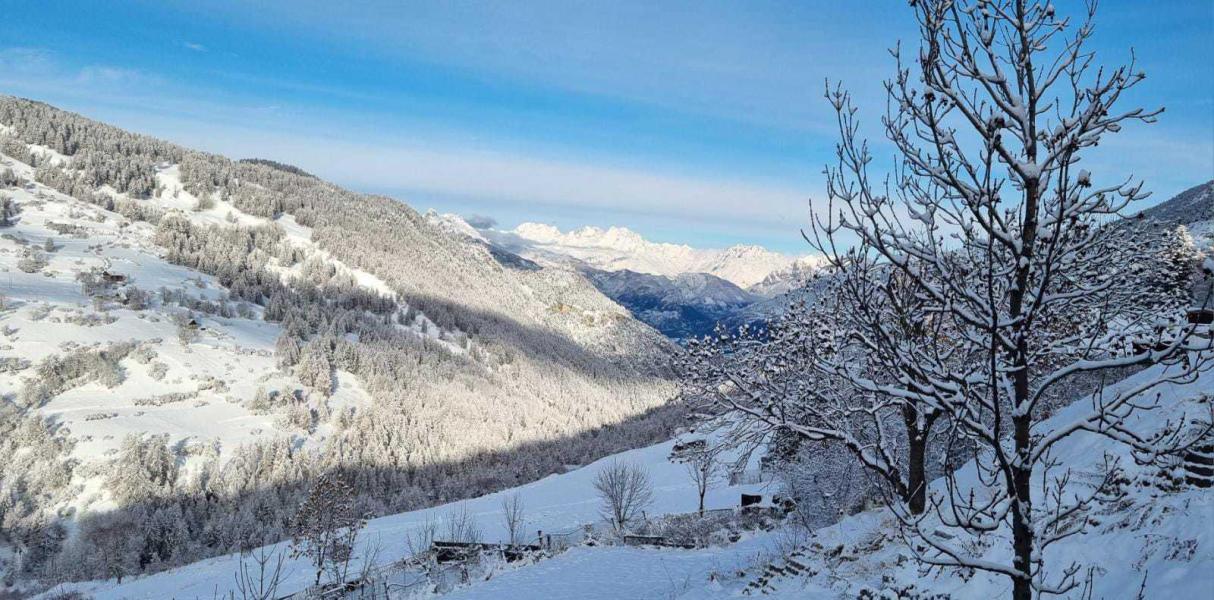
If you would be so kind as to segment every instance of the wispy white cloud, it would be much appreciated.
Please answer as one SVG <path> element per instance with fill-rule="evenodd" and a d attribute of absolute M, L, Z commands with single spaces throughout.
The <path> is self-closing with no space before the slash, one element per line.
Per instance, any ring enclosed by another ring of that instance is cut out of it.
<path fill-rule="evenodd" d="M 45 48 L 29 47 L 12 47 L 0 49 L 0 83 L 30 89 L 73 89 L 82 94 L 127 90 L 136 85 L 146 86 L 164 83 L 161 77 L 141 70 L 105 64 L 88 64 L 81 66 L 70 65 L 54 52 Z"/>
<path fill-rule="evenodd" d="M 415 146 L 369 143 L 361 141 L 307 138 L 286 134 L 249 136 L 235 132 L 224 145 L 243 146 L 245 155 L 253 151 L 291 161 L 305 168 L 359 189 L 411 190 L 428 194 L 489 199 L 511 212 L 526 206 L 549 206 L 570 209 L 592 209 L 697 220 L 716 220 L 787 226 L 791 220 L 804 219 L 808 198 L 807 190 L 780 183 L 724 177 L 719 175 L 678 173 L 641 167 L 606 165 L 590 161 L 567 160 L 538 155 L 463 148 L 436 143 Z"/>
<path fill-rule="evenodd" d="M 45 71 L 48 67 L 54 65 L 53 54 L 46 49 L 33 47 L 11 47 L 0 49 L 0 73 L 21 74 L 34 74 Z"/>
<path fill-rule="evenodd" d="M 104 86 L 122 86 L 153 82 L 156 78 L 138 70 L 107 66 L 86 66 L 77 71 L 74 78 L 76 83 Z"/>
<path fill-rule="evenodd" d="M 208 48 L 204 45 L 200 43 L 193 42 L 186 40 L 188 41 L 183 41 L 182 45 L 186 48 L 198 52 L 207 52 Z"/>
<path fill-rule="evenodd" d="M 737 220 L 768 223 L 782 221 L 804 210 L 806 198 L 804 190 L 774 185 L 707 176 L 691 176 L 636 169 L 537 158 L 458 150 L 438 151 L 398 147 L 376 157 L 347 164 L 338 160 L 332 167 L 349 172 L 345 177 L 362 179 L 364 185 L 378 182 L 445 193 L 497 198 L 514 203 L 530 203 L 618 210 L 634 213 Z M 401 169 L 403 164 L 414 168 Z"/>

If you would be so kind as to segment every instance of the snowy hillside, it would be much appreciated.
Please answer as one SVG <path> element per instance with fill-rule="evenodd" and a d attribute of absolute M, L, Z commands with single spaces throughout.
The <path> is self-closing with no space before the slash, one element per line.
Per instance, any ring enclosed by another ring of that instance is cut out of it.
<path fill-rule="evenodd" d="M 360 481 L 360 507 L 373 515 L 416 508 L 516 485 L 619 450 L 664 439 L 677 415 L 666 361 L 672 345 L 572 271 L 503 263 L 484 245 L 456 239 L 399 201 L 355 194 L 268 161 L 234 162 L 125 132 L 29 101 L 0 96 L 0 502 L 0 568 L 7 584 L 24 580 L 30 585 L 109 572 L 138 573 L 284 538 L 289 519 L 315 476 L 339 469 Z M 123 548 L 107 556 L 87 550 L 111 542 Z"/>
<path fill-rule="evenodd" d="M 440 533 L 455 514 L 465 512 L 475 520 L 485 542 L 505 541 L 507 535 L 502 512 L 502 498 L 517 494 L 525 509 L 525 532 L 530 539 L 539 531 L 560 536 L 579 532 L 582 525 L 599 523 L 601 506 L 593 487 L 593 478 L 602 467 L 616 460 L 645 466 L 655 483 L 655 500 L 648 514 L 686 513 L 696 510 L 695 490 L 683 467 L 667 460 L 674 442 L 666 442 L 612 456 L 568 473 L 550 476 L 514 489 L 461 502 L 371 520 L 361 536 L 360 557 L 373 553 L 375 564 L 387 564 L 409 555 L 408 538 L 418 534 L 429 524 L 438 522 Z M 232 574 L 239 568 L 241 556 L 232 554 L 117 585 L 113 582 L 96 582 L 68 587 L 85 590 L 96 600 L 112 599 L 159 598 L 165 589 L 173 589 L 177 598 L 209 597 L 217 588 L 223 595 L 233 588 Z M 708 508 L 727 508 L 736 505 L 740 493 L 761 492 L 766 487 L 761 484 L 714 487 L 705 501 Z M 285 569 L 289 574 L 279 591 L 285 595 L 310 586 L 312 574 L 305 560 L 291 560 Z M 287 548 L 284 544 L 277 547 L 280 552 Z"/>
<path fill-rule="evenodd" d="M 1140 217 L 1169 225 L 1185 225 L 1196 239 L 1208 246 L 1214 246 L 1214 181 L 1209 181 L 1189 189 L 1166 201 L 1143 211 Z"/>
<path fill-rule="evenodd" d="M 1141 214 L 1146 218 L 1176 224 L 1196 224 L 1214 220 L 1214 181 L 1208 181 L 1187 190 L 1174 197 L 1145 210 Z"/>
<path fill-rule="evenodd" d="M 847 517 L 808 535 L 789 527 L 744 535 L 735 543 L 691 550 L 601 545 L 577 545 L 551 558 L 523 566 L 500 565 L 479 580 L 458 586 L 445 597 L 510 600 L 541 597 L 557 599 L 591 598 L 682 599 L 729 598 L 752 593 L 774 598 L 896 597 L 896 590 L 942 593 L 955 600 L 1007 597 L 1007 579 L 982 573 L 936 571 L 926 574 L 897 532 L 897 524 L 885 509 L 877 509 Z M 1119 459 L 1125 474 L 1126 499 L 1103 507 L 1084 532 L 1051 549 L 1060 565 L 1076 561 L 1085 572 L 1090 567 L 1095 598 L 1133 597 L 1143 588 L 1143 598 L 1199 598 L 1214 586 L 1214 534 L 1208 525 L 1214 517 L 1214 499 L 1207 489 L 1166 484 L 1156 467 L 1139 466 L 1125 449 L 1095 435 L 1075 438 L 1059 448 L 1057 458 L 1086 480 L 1104 467 L 1106 457 Z M 471 514 L 489 542 L 505 538 L 501 498 L 517 492 L 526 507 L 526 531 L 567 532 L 598 520 L 599 501 L 591 483 L 598 470 L 616 459 L 645 466 L 657 484 L 650 517 L 695 509 L 694 490 L 680 466 L 668 462 L 671 442 L 624 453 L 563 475 L 555 475 L 507 492 L 450 505 L 373 520 L 366 528 L 360 553 L 371 552 L 378 564 L 388 564 L 411 552 L 403 541 L 434 520 L 449 519 L 463 511 Z M 112 581 L 68 586 L 85 591 L 98 600 L 158 598 L 171 588 L 176 598 L 207 598 L 230 589 L 241 558 L 235 554 L 117 585 Z M 1159 426 L 1187 411 L 1199 410 L 1214 392 L 1214 373 L 1206 373 L 1195 383 L 1169 387 L 1162 392 L 1168 410 L 1148 413 L 1138 426 Z M 775 484 L 711 488 L 707 504 L 710 509 L 736 506 L 741 492 L 772 493 Z M 287 564 L 283 593 L 308 585 L 308 565 L 295 559 Z M 999 560 L 1007 531 L 999 531 L 972 542 L 989 549 L 991 560 Z M 1082 400 L 1056 414 L 1050 423 L 1065 423 L 1084 411 Z M 1154 375 L 1148 370 L 1114 386 L 1129 386 Z M 965 466 L 958 481 L 974 486 L 972 467 Z M 882 590 L 890 596 L 863 596 L 862 591 Z M 392 598 L 416 597 L 403 593 Z"/>
<path fill-rule="evenodd" d="M 212 277 L 164 261 L 153 243 L 150 225 L 129 223 L 119 216 L 34 185 L 7 193 L 21 208 L 19 222 L 0 231 L 0 276 L 3 280 L 4 308 L 0 318 L 4 334 L 4 357 L 21 365 L 37 365 L 62 354 L 110 350 L 127 355 L 116 359 L 113 378 L 90 381 L 86 376 L 67 383 L 37 408 L 75 441 L 73 456 L 82 461 L 103 461 L 114 455 L 128 433 L 165 434 L 189 453 L 204 456 L 213 449 L 230 452 L 241 444 L 291 431 L 275 424 L 284 411 L 256 410 L 248 405 L 258 389 L 298 386 L 297 380 L 276 370 L 273 354 L 280 327 L 259 318 L 261 307 L 229 300 L 229 292 Z M 338 372 L 333 405 L 365 403 L 366 395 L 352 375 Z M 11 367 L 0 375 L 0 388 L 25 395 L 31 370 Z M 104 273 L 124 279 L 101 294 L 87 294 L 80 279 L 92 273 Z M 200 302 L 227 306 L 217 314 L 192 313 L 189 307 Z M 133 289 L 151 293 L 141 307 L 133 307 L 129 297 Z M 41 255 L 44 266 L 36 270 L 23 269 L 22 259 Z M 92 490 L 75 501 L 80 509 L 103 496 Z M 7 160 L 5 165 L 25 177 L 33 175 L 28 166 Z M 179 324 L 194 318 L 196 326 Z"/>

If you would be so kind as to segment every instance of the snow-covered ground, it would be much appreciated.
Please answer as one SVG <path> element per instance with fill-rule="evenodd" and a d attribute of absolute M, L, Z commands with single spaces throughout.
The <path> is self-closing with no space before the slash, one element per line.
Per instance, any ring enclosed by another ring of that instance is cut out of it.
<path fill-rule="evenodd" d="M 773 598 L 853 598 L 864 588 L 915 586 L 961 598 L 1005 598 L 1011 589 L 1006 578 L 985 574 L 921 569 L 898 534 L 895 520 L 884 509 L 854 515 L 799 541 L 782 531 L 749 535 L 729 546 L 694 550 L 654 549 L 614 546 L 575 547 L 557 556 L 527 566 L 504 569 L 450 593 L 451 598 L 485 599 L 576 598 L 734 598 L 759 577 L 767 563 L 782 564 L 777 550 L 798 542 L 805 555 L 797 560 L 809 569 L 802 574 L 776 577 L 766 583 L 763 592 Z M 1187 488 L 1178 492 L 1163 492 L 1144 483 L 1153 478 L 1152 467 L 1137 466 L 1125 449 L 1094 435 L 1080 435 L 1060 445 L 1056 456 L 1080 475 L 1094 471 L 1107 453 L 1120 458 L 1130 481 L 1128 501 L 1094 513 L 1089 530 L 1050 548 L 1048 556 L 1055 574 L 1072 561 L 1093 569 L 1094 598 L 1134 597 L 1143 585 L 1145 598 L 1209 598 L 1214 584 L 1214 495 L 1209 489 Z M 506 535 L 500 505 L 503 495 L 518 492 L 527 508 L 527 530 L 559 531 L 597 520 L 599 505 L 591 481 L 602 466 L 616 459 L 646 465 L 657 485 L 651 515 L 692 511 L 695 507 L 693 488 L 682 466 L 667 461 L 672 442 L 624 453 L 508 491 L 467 501 L 464 505 L 491 541 Z M 227 556 L 123 583 L 95 582 L 73 586 L 100 599 L 173 598 L 208 598 L 229 588 L 240 558 Z M 408 554 L 407 537 L 431 519 L 443 519 L 458 507 L 454 504 L 372 520 L 362 537 L 362 553 L 377 547 L 376 562 L 383 564 Z M 1148 428 L 1196 407 L 1195 399 L 1214 393 L 1214 373 L 1205 373 L 1194 383 L 1161 390 L 1169 410 L 1143 414 L 1141 423 Z M 708 494 L 708 508 L 735 506 L 740 492 L 754 490 L 756 485 L 713 488 Z M 284 593 L 304 587 L 313 573 L 300 559 L 289 562 Z M 1006 531 L 987 537 L 987 560 L 1008 560 Z M 1054 424 L 1074 418 L 1084 409 L 1081 402 L 1060 411 L 1051 420 Z M 971 464 L 959 474 L 962 485 L 973 485 L 975 475 Z M 1141 373 L 1117 385 L 1124 385 L 1151 373 Z"/>
<path fill-rule="evenodd" d="M 1093 598 L 1132 598 L 1142 589 L 1144 598 L 1210 598 L 1214 593 L 1214 491 L 1192 487 L 1174 494 L 1138 485 L 1151 477 L 1151 467 L 1137 467 L 1126 449 L 1097 436 L 1083 434 L 1061 445 L 1057 457 L 1081 475 L 1094 471 L 1107 453 L 1120 457 L 1130 479 L 1129 502 L 1096 513 L 1089 531 L 1059 543 L 1047 552 L 1055 575 L 1072 562 L 1092 568 Z M 776 533 L 754 536 L 728 548 L 686 551 L 611 547 L 579 548 L 547 562 L 505 573 L 452 594 L 452 598 L 734 598 L 761 574 L 755 557 L 770 557 L 783 540 Z M 854 598 L 862 588 L 899 588 L 911 585 L 955 598 L 989 599 L 1010 596 L 1008 579 L 983 573 L 959 574 L 954 571 L 923 571 L 897 533 L 897 521 L 884 510 L 862 513 L 815 532 L 806 545 L 806 556 L 798 560 L 814 574 L 777 577 L 762 591 L 767 598 Z M 1142 424 L 1149 428 L 1194 407 L 1191 401 L 1203 394 L 1214 394 L 1214 373 L 1205 373 L 1196 384 L 1172 387 L 1162 392 L 1174 410 L 1145 415 Z M 1008 561 L 1006 531 L 990 537 L 987 560 Z M 1057 423 L 1073 419 L 1085 409 L 1081 402 L 1059 412 L 1051 421 Z M 975 474 L 971 464 L 960 473 L 961 485 L 975 485 Z M 1143 372 L 1129 381 L 1151 375 Z"/>
<path fill-rule="evenodd" d="M 1142 587 L 1145 598 L 1210 598 L 1214 591 L 1214 491 L 1192 487 L 1175 494 L 1137 485 L 1151 476 L 1151 467 L 1137 467 L 1126 449 L 1097 436 L 1082 435 L 1063 443 L 1056 457 L 1081 475 L 1094 471 L 1107 453 L 1120 457 L 1130 479 L 1129 502 L 1097 512 L 1089 531 L 1059 543 L 1047 552 L 1055 575 L 1074 561 L 1093 570 L 1094 592 L 1090 598 L 1133 598 Z M 760 569 L 754 568 L 756 556 L 770 556 L 780 539 L 777 533 L 757 536 L 725 549 L 687 551 L 620 548 L 584 548 L 535 566 L 507 572 L 452 595 L 457 598 L 695 598 L 734 597 L 759 576 Z M 849 517 L 833 526 L 817 530 L 807 542 L 806 557 L 799 559 L 813 574 L 776 578 L 762 593 L 771 598 L 853 598 L 864 588 L 915 586 L 918 590 L 949 594 L 954 599 L 1008 598 L 1011 586 L 1006 578 L 983 573 L 961 574 L 955 571 L 923 571 L 897 533 L 897 521 L 883 509 Z M 1142 416 L 1143 426 L 1150 428 L 1195 407 L 1191 401 L 1203 394 L 1214 394 L 1214 373 L 1205 373 L 1198 382 L 1162 391 L 1173 409 Z M 989 537 L 988 561 L 1009 561 L 1006 531 Z M 1082 401 L 1059 412 L 1050 422 L 1057 423 L 1076 418 L 1084 409 Z M 975 485 L 975 473 L 972 464 L 961 470 L 961 485 Z M 1127 381 L 1151 375 L 1144 372 Z"/>
<path fill-rule="evenodd" d="M 0 276 L 6 308 L 0 312 L 0 357 L 18 357 L 34 363 L 77 347 L 103 347 L 120 342 L 144 343 L 154 348 L 155 356 L 147 363 L 124 359 L 125 380 L 112 389 L 95 382 L 76 387 L 52 398 L 40 411 L 66 425 L 77 442 L 74 455 L 85 460 L 107 457 L 128 433 L 169 434 L 173 443 L 189 440 L 216 442 L 227 449 L 272 431 L 272 415 L 255 415 L 239 405 L 262 385 L 271 387 L 280 381 L 262 375 L 276 371 L 272 354 L 279 327 L 261 320 L 199 315 L 198 339 L 183 344 L 171 315 L 184 310 L 170 305 L 134 311 L 113 300 L 98 307 L 76 279 L 80 273 L 98 269 L 129 278 L 126 283 L 155 294 L 160 288 L 182 290 L 193 298 L 215 301 L 225 293 L 214 278 L 163 261 L 151 241 L 152 229 L 145 223 L 125 223 L 122 217 L 38 187 L 10 192 L 22 206 L 19 223 L 2 231 L 6 237 L 0 240 Z M 35 273 L 22 272 L 16 265 L 27 247 L 43 248 L 49 238 L 56 249 L 46 253 L 47 266 Z M 0 374 L 0 388 L 16 392 L 31 372 L 27 370 Z M 170 393 L 198 394 L 186 401 L 155 405 L 148 400 Z M 52 228 L 63 225 L 79 228 L 81 237 L 59 233 Z M 163 375 L 153 378 L 151 371 L 160 364 Z"/>
<path fill-rule="evenodd" d="M 695 511 L 698 503 L 694 486 L 684 466 L 668 460 L 674 441 L 617 454 L 563 474 L 553 475 L 517 488 L 465 501 L 371 520 L 360 537 L 358 556 L 374 554 L 376 564 L 386 564 L 411 555 L 408 540 L 430 522 L 439 522 L 440 538 L 446 520 L 457 510 L 466 510 L 476 521 L 486 542 L 504 541 L 507 537 L 501 501 L 508 494 L 518 494 L 525 508 L 525 530 L 533 541 L 537 532 L 564 533 L 601 520 L 601 505 L 592 483 L 601 468 L 615 460 L 644 465 L 655 483 L 654 502 L 647 512 L 653 515 Z M 239 555 L 228 555 L 145 577 L 126 580 L 119 586 L 114 581 L 73 584 L 70 588 L 85 591 L 97 600 L 165 598 L 165 590 L 173 590 L 172 598 L 211 598 L 217 589 L 221 596 L 234 589 L 233 575 L 241 565 Z M 534 569 L 553 569 L 588 553 L 591 558 L 604 551 L 623 560 L 651 561 L 658 570 L 648 573 L 658 577 L 664 553 L 644 550 L 615 548 L 576 548 L 567 554 L 512 573 L 511 578 L 535 579 Z M 723 555 L 752 556 L 766 545 L 761 537 L 723 551 L 719 548 L 688 553 L 695 558 L 671 558 L 671 574 L 695 579 Z M 737 507 L 741 493 L 762 491 L 770 486 L 761 484 L 713 487 L 706 496 L 706 508 Z M 301 590 L 313 582 L 314 573 L 304 558 L 287 560 L 281 593 Z M 288 545 L 284 542 L 273 549 L 285 553 Z M 619 594 L 601 597 L 631 597 Z M 636 580 L 643 586 L 648 580 Z"/>
<path fill-rule="evenodd" d="M 90 381 L 54 395 L 36 410 L 61 426 L 74 442 L 72 456 L 88 464 L 111 459 L 128 434 L 167 435 L 170 445 L 204 454 L 216 449 L 221 457 L 244 444 L 274 436 L 300 435 L 302 444 L 316 446 L 332 426 L 326 423 L 309 433 L 284 424 L 281 411 L 252 410 L 246 406 L 260 387 L 270 391 L 298 389 L 299 381 L 277 368 L 273 352 L 281 327 L 261 319 L 262 307 L 243 302 L 243 317 L 193 312 L 197 327 L 194 339 L 180 339 L 178 321 L 189 311 L 176 299 L 167 302 L 160 297 L 161 288 L 199 301 L 222 302 L 229 294 L 212 276 L 167 262 L 153 240 L 155 228 L 33 183 L 4 191 L 21 207 L 13 225 L 0 229 L 0 358 L 25 361 L 25 368 L 0 369 L 0 395 L 16 395 L 44 359 L 82 349 L 104 349 L 120 343 L 134 343 L 147 360 L 122 359 L 122 381 L 113 387 Z M 169 210 L 178 210 L 197 223 L 223 226 L 268 224 L 269 220 L 249 215 L 220 200 L 211 209 L 195 210 L 198 200 L 182 188 L 176 166 L 168 165 L 156 173 L 161 192 L 149 201 Z M 311 231 L 286 214 L 277 221 L 292 242 L 309 258 L 326 261 L 368 290 L 391 296 L 389 286 L 371 274 L 346 266 L 311 241 Z M 356 377 L 338 370 L 333 394 L 326 402 L 334 410 L 369 399 Z M 78 511 L 105 509 L 108 501 L 93 480 L 75 480 L 80 490 L 70 507 Z M 462 352 L 452 336 L 418 313 L 415 323 L 401 326 L 438 339 L 452 352 Z M 77 277 L 102 272 L 126 278 L 101 294 L 87 293 Z M 34 177 L 31 166 L 1 155 L 2 166 L 27 179 Z M 146 306 L 131 308 L 122 298 L 133 287 L 150 294 Z M 45 257 L 45 267 L 27 273 L 18 266 L 31 251 Z M 298 275 L 298 265 L 278 268 L 284 280 Z"/>

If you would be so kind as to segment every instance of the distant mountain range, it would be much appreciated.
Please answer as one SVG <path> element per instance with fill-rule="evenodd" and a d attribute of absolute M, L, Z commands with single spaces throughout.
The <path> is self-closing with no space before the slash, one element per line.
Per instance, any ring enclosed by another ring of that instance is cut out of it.
<path fill-rule="evenodd" d="M 629 310 L 635 317 L 675 340 L 710 334 L 719 322 L 732 322 L 742 310 L 801 287 L 820 266 L 819 258 L 807 256 L 795 257 L 751 245 L 738 245 L 723 249 L 699 249 L 684 245 L 648 241 L 634 231 L 621 227 L 583 227 L 565 233 L 550 225 L 525 223 L 511 230 L 473 227 L 457 215 L 430 213 L 426 216 L 439 227 L 459 237 L 476 239 L 488 246 L 503 264 L 562 267 L 583 273 L 604 294 Z"/>
<path fill-rule="evenodd" d="M 511 230 L 474 227 L 457 215 L 429 213 L 427 218 L 450 233 L 482 242 L 499 261 L 514 268 L 563 267 L 581 272 L 605 295 L 629 310 L 634 316 L 672 339 L 681 340 L 710 334 L 720 322 L 730 327 L 766 319 L 784 310 L 792 302 L 815 294 L 817 286 L 808 285 L 824 263 L 822 257 L 810 256 L 795 257 L 751 245 L 738 245 L 723 249 L 699 249 L 684 245 L 648 241 L 635 231 L 622 227 L 584 227 L 566 232 L 547 224 L 525 223 Z M 1214 232 L 1214 181 L 1193 187 L 1171 199 L 1143 211 L 1140 216 L 1167 224 L 1186 225 L 1198 239 Z"/>
<path fill-rule="evenodd" d="M 812 258 L 783 255 L 755 245 L 737 245 L 722 249 L 699 249 L 684 245 L 648 241 L 634 231 L 621 227 L 584 227 L 564 233 L 551 225 L 524 223 L 512 230 L 480 230 L 482 234 L 496 245 L 523 255 L 569 257 L 594 268 L 606 271 L 630 271 L 670 277 L 688 273 L 704 273 L 730 282 L 742 289 L 748 289 L 763 282 L 773 275 L 795 266 L 813 264 Z"/>
<path fill-rule="evenodd" d="M 628 309 L 638 319 L 650 325 L 669 337 L 679 340 L 711 333 L 718 322 L 728 321 L 739 312 L 762 298 L 718 277 L 705 273 L 682 273 L 671 277 L 637 272 L 628 270 L 608 271 L 586 268 L 582 271 L 602 293 Z"/>

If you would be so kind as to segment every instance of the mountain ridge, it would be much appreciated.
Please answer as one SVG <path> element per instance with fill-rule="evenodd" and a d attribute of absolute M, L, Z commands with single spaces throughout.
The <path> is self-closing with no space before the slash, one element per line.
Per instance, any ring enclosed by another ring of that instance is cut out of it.
<path fill-rule="evenodd" d="M 5 282 L 0 320 L 0 491 L 22 487 L 26 503 L 0 502 L 0 546 L 25 539 L 13 554 L 0 547 L 0 561 L 26 576 L 40 574 L 52 558 L 74 566 L 56 577 L 92 577 L 161 568 L 288 537 L 286 524 L 316 477 L 338 471 L 358 485 L 360 506 L 372 515 L 422 506 L 533 480 L 620 449 L 664 439 L 679 418 L 668 363 L 674 345 L 598 291 L 580 272 L 507 263 L 487 245 L 453 236 L 410 207 L 391 198 L 358 194 L 276 164 L 235 161 L 134 134 L 41 103 L 0 95 L 0 276 Z M 81 539 L 107 539 L 132 530 L 141 533 L 113 541 L 156 547 L 156 559 L 117 565 L 88 552 Z M 137 529 L 144 521 L 166 524 L 155 531 Z M 155 456 L 156 473 L 141 470 Z"/>
<path fill-rule="evenodd" d="M 748 289 L 775 273 L 796 264 L 812 264 L 815 260 L 809 256 L 791 256 L 771 251 L 757 245 L 740 244 L 721 249 L 702 249 L 683 244 L 649 241 L 638 233 L 625 227 L 614 226 L 606 228 L 586 226 L 564 232 L 551 225 L 536 223 L 523 223 L 511 230 L 481 230 L 482 234 L 501 246 L 521 254 L 531 251 L 540 251 L 572 257 L 595 268 L 608 271 L 628 270 L 655 275 L 674 276 L 684 273 L 702 272 L 727 280 L 743 289 Z"/>

